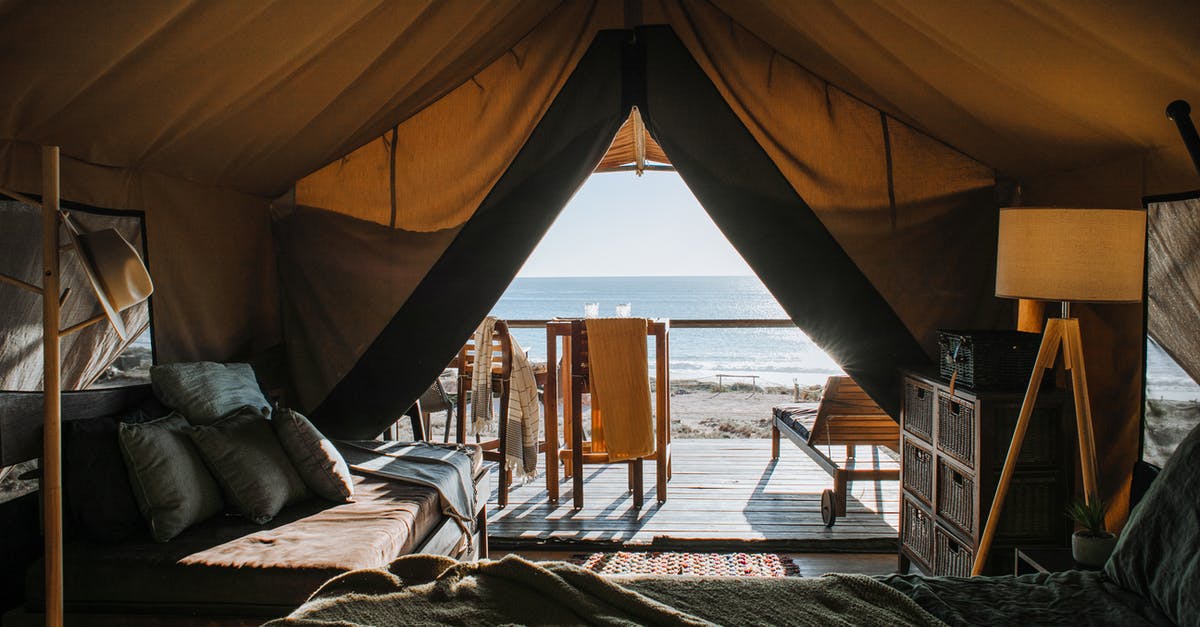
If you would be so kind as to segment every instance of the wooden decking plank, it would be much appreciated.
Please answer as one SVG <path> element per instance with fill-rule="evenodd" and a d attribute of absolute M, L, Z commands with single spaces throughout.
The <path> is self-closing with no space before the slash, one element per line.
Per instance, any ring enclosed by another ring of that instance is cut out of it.
<path fill-rule="evenodd" d="M 832 528 L 824 527 L 819 510 L 820 492 L 833 486 L 832 478 L 801 452 L 788 450 L 777 460 L 771 460 L 769 440 L 675 440 L 672 444 L 674 477 L 669 485 L 667 503 L 658 505 L 652 484 L 644 492 L 646 504 L 639 510 L 632 508 L 632 497 L 627 491 L 627 468 L 622 465 L 586 467 L 585 472 L 585 508 L 572 510 L 568 479 L 561 482 L 563 499 L 556 506 L 548 503 L 543 474 L 530 484 L 511 489 L 508 508 L 500 509 L 489 507 L 489 536 L 500 542 L 543 541 L 645 544 L 666 541 L 820 543 L 895 542 L 900 504 L 896 481 L 862 482 L 852 483 L 847 515 Z M 895 460 L 862 446 L 856 452 L 859 468 L 868 466 L 897 467 Z M 653 461 L 644 465 L 645 476 L 653 477 Z"/>

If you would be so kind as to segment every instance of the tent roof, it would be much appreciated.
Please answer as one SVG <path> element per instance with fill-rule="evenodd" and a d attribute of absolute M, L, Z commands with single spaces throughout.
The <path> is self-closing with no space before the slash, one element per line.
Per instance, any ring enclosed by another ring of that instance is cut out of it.
<path fill-rule="evenodd" d="M 292 182 L 378 136 L 486 67 L 557 10 L 588 4 L 593 28 L 617 28 L 641 21 L 653 23 L 687 3 L 647 0 L 640 16 L 622 15 L 623 7 L 644 4 L 615 1 L 455 0 L 433 4 L 363 0 L 314 5 L 270 3 L 248 11 L 243 2 L 162 2 L 120 7 L 11 2 L 0 9 L 0 72 L 8 85 L 0 102 L 0 138 L 25 144 L 60 144 L 65 156 L 101 166 L 126 167 L 269 198 L 285 191 Z M 1197 181 L 1163 107 L 1179 97 L 1200 104 L 1200 4 L 1189 0 L 1086 2 L 1006 0 L 948 4 L 937 0 L 911 0 L 903 3 L 712 0 L 731 20 L 815 74 L 1008 175 L 1023 179 L 1132 157 L 1146 159 L 1145 193 L 1163 193 L 1194 188 Z"/>
<path fill-rule="evenodd" d="M 1188 190 L 1196 187 L 1195 173 L 1184 156 L 1177 132 L 1164 113 L 1167 103 L 1182 98 L 1200 103 L 1200 4 L 1189 0 L 1091 2 L 1083 1 L 993 0 L 952 4 L 935 0 L 855 3 L 713 0 L 722 11 L 777 50 L 840 87 L 1007 174 L 1027 178 L 1150 152 L 1171 163 L 1161 175 Z"/>

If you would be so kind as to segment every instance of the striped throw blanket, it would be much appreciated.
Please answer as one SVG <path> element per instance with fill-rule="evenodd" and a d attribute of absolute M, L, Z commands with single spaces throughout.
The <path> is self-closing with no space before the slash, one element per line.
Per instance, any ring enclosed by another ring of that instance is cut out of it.
<path fill-rule="evenodd" d="M 532 366 L 520 345 L 510 334 L 509 338 L 512 352 L 512 367 L 509 381 L 510 397 L 507 420 L 507 439 L 505 453 L 505 467 L 513 471 L 518 481 L 527 482 L 536 476 L 537 454 L 541 420 L 536 383 Z M 475 353 L 472 378 L 472 399 L 469 434 L 480 435 L 493 425 L 494 414 L 492 395 L 492 340 L 497 319 L 490 316 L 483 320 L 474 335 Z"/>

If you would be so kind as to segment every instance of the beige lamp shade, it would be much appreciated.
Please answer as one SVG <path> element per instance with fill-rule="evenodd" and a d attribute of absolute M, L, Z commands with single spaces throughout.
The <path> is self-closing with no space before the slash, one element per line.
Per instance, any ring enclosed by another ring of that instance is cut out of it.
<path fill-rule="evenodd" d="M 1121 303 L 1142 300 L 1146 215 L 1144 210 L 1039 208 L 1004 208 L 1000 212 L 996 284 L 996 295 L 1000 297 L 1056 301 Z"/>

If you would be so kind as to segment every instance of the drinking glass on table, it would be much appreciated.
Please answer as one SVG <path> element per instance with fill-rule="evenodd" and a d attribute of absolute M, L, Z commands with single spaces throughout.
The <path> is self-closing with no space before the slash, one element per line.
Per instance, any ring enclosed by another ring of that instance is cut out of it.
<path fill-rule="evenodd" d="M 631 303 L 618 303 L 615 308 L 616 317 L 623 318 L 630 317 L 631 313 Z"/>
<path fill-rule="evenodd" d="M 584 318 L 595 318 L 599 317 L 599 302 L 588 302 L 584 304 Z"/>

